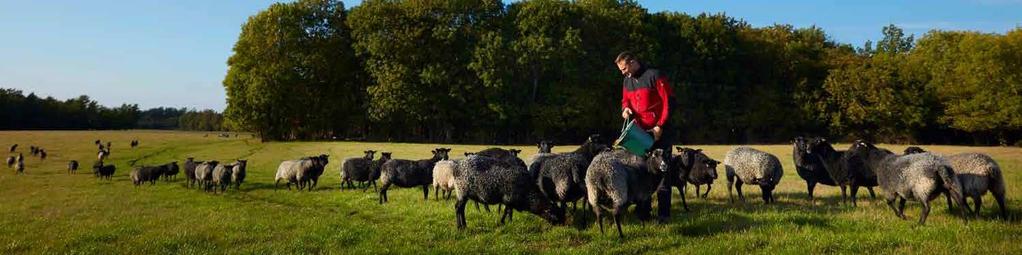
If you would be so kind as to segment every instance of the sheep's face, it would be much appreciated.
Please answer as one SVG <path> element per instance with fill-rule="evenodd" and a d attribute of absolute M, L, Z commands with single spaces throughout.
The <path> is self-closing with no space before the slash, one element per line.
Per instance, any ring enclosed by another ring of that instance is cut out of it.
<path fill-rule="evenodd" d="M 433 159 L 444 160 L 448 160 L 449 156 L 448 155 L 451 149 L 449 148 L 436 148 L 436 149 L 432 151 L 433 155 Z"/>
<path fill-rule="evenodd" d="M 553 145 L 554 144 L 550 141 L 544 140 L 542 142 L 541 140 L 537 147 L 539 148 L 539 153 L 551 153 Z"/>
<path fill-rule="evenodd" d="M 509 151 L 513 156 L 517 157 L 518 155 L 521 151 L 522 150 L 514 149 L 510 149 Z"/>
<path fill-rule="evenodd" d="M 464 155 L 466 157 L 468 157 L 477 154 L 474 152 L 465 152 Z"/>
<path fill-rule="evenodd" d="M 383 152 L 382 151 L 380 160 L 387 160 L 391 159 L 392 152 Z"/>
<path fill-rule="evenodd" d="M 796 150 L 801 153 L 807 153 L 805 154 L 811 153 L 809 143 L 804 137 L 799 136 L 792 140 L 795 150 Z"/>
<path fill-rule="evenodd" d="M 826 139 L 822 138 L 817 138 L 809 142 L 808 147 L 806 151 L 807 154 L 821 154 L 834 149 L 831 145 Z"/>
<path fill-rule="evenodd" d="M 363 152 L 365 153 L 365 154 L 364 158 L 369 159 L 371 160 L 376 152 L 377 151 L 371 150 L 367 150 Z"/>
<path fill-rule="evenodd" d="M 656 149 L 648 153 L 648 161 L 647 163 L 651 173 L 657 174 L 666 173 L 672 168 L 670 167 L 671 161 L 671 153 L 666 153 L 661 149 Z"/>
<path fill-rule="evenodd" d="M 716 168 L 719 162 L 709 158 L 701 153 L 699 153 L 696 159 L 697 161 L 693 167 L 690 176 L 692 179 L 704 182 L 710 182 L 718 178 Z"/>

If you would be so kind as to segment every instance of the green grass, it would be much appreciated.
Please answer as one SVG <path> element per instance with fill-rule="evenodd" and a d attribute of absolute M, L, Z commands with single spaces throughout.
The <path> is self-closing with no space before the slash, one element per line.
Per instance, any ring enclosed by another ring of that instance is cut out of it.
<path fill-rule="evenodd" d="M 159 131 L 0 131 L 0 145 L 5 151 L 12 142 L 20 144 L 19 151 L 27 152 L 29 145 L 40 145 L 50 153 L 45 161 L 26 155 L 26 175 L 15 175 L 12 168 L 0 172 L 0 254 L 38 253 L 130 253 L 134 254 L 165 253 L 205 254 L 214 253 L 548 253 L 832 253 L 965 253 L 1022 254 L 1022 229 L 1019 224 L 1022 175 L 1022 149 L 1002 147 L 924 146 L 929 150 L 941 153 L 971 151 L 991 154 L 1003 168 L 1008 186 L 1009 221 L 995 219 L 996 205 L 989 195 L 985 198 L 982 219 L 966 221 L 951 214 L 940 197 L 925 227 L 914 224 L 920 212 L 918 203 L 909 203 L 907 220 L 898 219 L 880 199 L 869 199 L 867 191 L 860 192 L 860 206 L 855 208 L 840 205 L 837 187 L 817 186 L 818 204 L 810 205 L 806 199 L 805 184 L 792 169 L 790 145 L 752 146 L 775 154 L 784 162 L 785 176 L 777 190 L 778 204 L 765 206 L 759 198 L 758 187 L 747 187 L 748 204 L 728 204 L 724 178 L 718 179 L 708 199 L 688 198 L 691 212 L 682 212 L 676 194 L 672 221 L 668 225 L 644 224 L 629 214 L 623 225 L 626 238 L 621 241 L 610 227 L 604 235 L 590 222 L 555 227 L 528 213 L 516 212 L 513 223 L 498 227 L 499 213 L 477 212 L 470 204 L 467 214 L 468 229 L 456 230 L 452 201 L 422 201 L 420 188 L 391 190 L 390 203 L 378 206 L 376 193 L 339 189 L 338 165 L 344 157 L 360 156 L 365 148 L 393 152 L 396 158 L 424 159 L 437 144 L 318 142 L 259 143 L 256 139 L 204 137 L 204 133 Z M 226 161 L 249 158 L 249 179 L 240 192 L 232 190 L 225 194 L 210 194 L 183 187 L 183 181 L 161 182 L 154 186 L 133 187 L 127 177 L 131 160 L 140 164 L 159 164 L 188 157 Z M 274 190 L 272 178 L 279 161 L 323 153 L 331 155 L 331 161 L 318 189 L 312 192 Z M 95 159 L 94 139 L 112 140 L 114 148 L 110 159 L 118 168 L 112 182 L 94 179 L 90 167 Z M 694 146 L 702 149 L 719 161 L 731 146 Z M 464 151 L 476 151 L 489 146 L 441 145 L 455 149 L 450 154 L 459 158 Z M 75 175 L 66 174 L 66 163 L 73 158 L 81 162 L 84 169 Z M 526 160 L 536 149 L 532 146 L 518 146 Z M 139 138 L 142 147 L 129 150 L 128 140 Z M 559 146 L 554 151 L 571 151 L 574 146 Z M 904 146 L 880 145 L 899 152 Z"/>

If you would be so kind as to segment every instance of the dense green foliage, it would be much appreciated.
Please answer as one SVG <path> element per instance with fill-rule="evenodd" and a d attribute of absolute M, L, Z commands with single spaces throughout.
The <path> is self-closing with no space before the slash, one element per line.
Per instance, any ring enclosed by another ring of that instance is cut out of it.
<path fill-rule="evenodd" d="M 184 108 L 178 109 L 173 108 L 159 107 L 141 111 L 136 104 L 124 104 L 120 107 L 112 108 L 104 106 L 84 95 L 74 98 L 61 101 L 52 97 L 40 98 L 33 93 L 26 96 L 21 90 L 0 88 L 0 130 L 39 129 L 63 129 L 67 130 L 82 129 L 129 129 L 133 128 L 148 129 L 173 129 L 211 131 L 224 130 L 222 123 L 223 115 L 212 110 L 197 111 Z"/>

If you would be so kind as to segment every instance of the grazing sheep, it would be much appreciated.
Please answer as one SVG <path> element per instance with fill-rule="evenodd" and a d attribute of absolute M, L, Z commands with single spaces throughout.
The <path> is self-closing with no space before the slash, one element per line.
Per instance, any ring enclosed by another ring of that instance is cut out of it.
<path fill-rule="evenodd" d="M 41 150 L 40 149 L 39 154 L 41 160 L 45 160 L 47 156 L 47 152 L 46 154 L 45 150 Z"/>
<path fill-rule="evenodd" d="M 214 186 L 212 190 L 215 194 L 218 186 L 221 193 L 225 192 L 231 181 L 231 176 L 233 175 L 233 171 L 234 165 L 226 164 L 218 164 L 214 169 L 212 173 L 212 182 Z"/>
<path fill-rule="evenodd" d="M 761 187 L 763 200 L 768 204 L 775 201 L 772 191 L 780 181 L 783 174 L 783 170 L 779 160 L 776 156 L 748 147 L 741 146 L 733 149 L 727 153 L 724 162 L 728 183 L 729 201 L 734 202 L 732 194 L 732 188 L 736 189 L 740 200 L 744 203 L 745 199 L 741 188 L 744 183 L 757 184 Z"/>
<path fill-rule="evenodd" d="M 114 165 L 103 165 L 103 161 L 98 161 L 93 165 L 94 174 L 97 178 L 110 180 L 115 172 L 116 168 Z"/>
<path fill-rule="evenodd" d="M 556 153 L 544 158 L 541 164 L 532 164 L 539 169 L 536 172 L 536 181 L 540 191 L 543 194 L 549 199 L 556 202 L 560 202 L 560 208 L 566 210 L 568 202 L 574 203 L 586 195 L 586 171 L 589 167 L 595 156 L 608 147 L 599 141 L 599 135 L 592 135 L 579 147 L 574 151 L 566 153 Z"/>
<path fill-rule="evenodd" d="M 130 147 L 133 149 L 137 147 L 139 144 L 138 140 L 132 140 L 130 143 Z"/>
<path fill-rule="evenodd" d="M 129 174 L 129 176 L 133 183 L 136 187 L 141 185 L 146 182 L 150 182 L 150 185 L 154 185 L 158 179 L 162 174 L 161 167 L 141 166 L 133 169 Z"/>
<path fill-rule="evenodd" d="M 231 181 L 235 186 L 236 190 L 240 190 L 240 185 L 244 182 L 246 175 L 247 160 L 241 159 L 235 162 L 232 170 Z"/>
<path fill-rule="evenodd" d="M 372 150 L 366 150 L 364 157 L 359 157 L 347 158 L 342 161 L 340 172 L 341 180 L 341 187 L 343 190 L 344 184 L 347 184 L 349 188 L 354 188 L 353 182 L 356 181 L 361 183 L 369 181 L 370 168 L 374 155 L 376 151 Z"/>
<path fill-rule="evenodd" d="M 664 175 L 671 171 L 671 153 L 658 148 L 648 152 L 645 158 L 637 156 L 622 149 L 611 149 L 600 153 L 592 160 L 585 178 L 588 202 L 596 216 L 596 220 L 602 233 L 604 233 L 602 221 L 602 208 L 608 207 L 619 233 L 619 237 L 624 238 L 621 228 L 622 213 L 626 212 L 628 206 L 632 204 L 636 205 L 635 213 L 643 222 L 650 219 L 652 197 Z"/>
<path fill-rule="evenodd" d="M 18 148 L 18 144 L 14 144 L 10 146 L 9 152 L 13 153 L 14 151 L 15 153 L 17 146 Z"/>
<path fill-rule="evenodd" d="M 388 188 L 392 185 L 408 188 L 409 187 L 422 186 L 424 199 L 428 199 L 429 186 L 432 182 L 432 171 L 436 162 L 448 159 L 449 148 L 437 148 L 432 151 L 433 157 L 429 159 L 417 160 L 417 161 L 398 159 L 389 160 L 381 166 L 381 176 L 380 174 L 381 186 L 379 192 L 379 203 L 382 204 L 388 201 L 387 193 Z"/>
<path fill-rule="evenodd" d="M 197 181 L 195 171 L 198 165 L 204 162 L 200 161 L 195 161 L 193 157 L 188 157 L 184 164 L 184 174 L 188 182 L 188 187 L 191 188 Z"/>
<path fill-rule="evenodd" d="M 905 203 L 909 199 L 920 201 L 923 205 L 919 224 L 924 224 L 931 208 L 930 201 L 945 192 L 949 192 L 965 215 L 969 209 L 965 204 L 962 194 L 962 186 L 948 161 L 934 154 L 926 153 L 899 156 L 887 150 L 878 148 L 871 144 L 857 140 L 848 152 L 862 158 L 867 166 L 873 169 L 878 175 L 879 186 L 883 189 L 888 206 L 893 210 L 898 217 L 905 219 L 904 210 Z M 895 200 L 900 199 L 899 205 L 895 207 Z"/>
<path fill-rule="evenodd" d="M 16 173 L 19 174 L 24 174 L 24 168 L 25 170 L 24 161 L 18 161 L 16 164 Z"/>
<path fill-rule="evenodd" d="M 34 146 L 30 146 L 30 155 L 35 156 L 37 156 L 38 155 L 39 147 L 37 147 L 33 145 Z"/>
<path fill-rule="evenodd" d="M 289 190 L 291 189 L 291 183 L 295 184 L 298 188 L 300 190 L 306 187 L 305 184 L 312 181 L 312 175 L 316 173 L 316 168 L 322 168 L 326 163 L 326 155 L 320 155 L 322 156 L 310 157 L 305 157 L 301 159 L 284 161 L 279 166 L 275 178 L 275 188 L 278 186 L 280 181 L 284 179 Z M 310 191 L 312 185 L 310 185 Z"/>
<path fill-rule="evenodd" d="M 853 206 L 857 206 L 857 191 L 860 186 L 866 187 L 872 198 L 876 198 L 872 187 L 878 186 L 876 174 L 871 168 L 867 167 L 861 158 L 845 151 L 836 151 L 829 142 L 822 138 L 816 138 L 810 142 L 808 156 L 817 158 L 825 170 L 830 174 L 831 178 L 842 189 L 842 200 L 846 201 L 845 185 L 850 186 L 850 197 Z"/>
<path fill-rule="evenodd" d="M 377 190 L 377 180 L 379 179 L 382 166 L 385 162 L 389 161 L 392 157 L 392 152 L 382 152 L 380 159 L 372 161 L 370 165 L 370 172 L 369 176 L 368 181 L 363 189 L 363 193 L 367 190 L 370 184 L 371 183 L 374 188 L 374 192 L 378 191 Z"/>
<path fill-rule="evenodd" d="M 1007 219 L 1007 213 L 1005 203 L 1005 194 L 1006 190 L 1004 180 L 1001 169 L 997 163 L 988 155 L 977 153 L 961 153 L 946 157 L 962 187 L 963 203 L 965 207 L 968 207 L 967 200 L 963 199 L 971 197 L 975 203 L 975 209 L 972 211 L 978 216 L 980 212 L 982 203 L 982 197 L 989 191 L 995 199 L 1000 209 L 1000 215 L 1003 219 Z"/>
<path fill-rule="evenodd" d="M 311 192 L 318 183 L 318 179 L 324 171 L 325 167 L 328 163 L 328 155 L 323 154 L 318 156 L 302 158 L 305 160 L 311 160 L 312 164 L 307 167 L 299 168 L 295 175 L 298 182 L 299 190 L 304 187 Z"/>
<path fill-rule="evenodd" d="M 457 199 L 455 206 L 456 220 L 458 228 L 463 230 L 467 225 L 465 218 L 465 207 L 468 200 L 472 200 L 484 204 L 497 204 L 506 205 L 499 224 L 504 224 L 505 220 L 512 221 L 514 210 L 530 212 L 540 216 L 553 224 L 563 224 L 565 219 L 564 211 L 554 205 L 540 193 L 534 182 L 522 166 L 496 158 L 481 156 L 472 156 L 455 163 L 454 180 Z"/>
<path fill-rule="evenodd" d="M 200 188 L 206 191 L 211 191 L 213 187 L 212 182 L 213 180 L 212 175 L 214 170 L 219 163 L 218 161 L 212 160 L 197 164 L 195 171 L 195 177 Z"/>
<path fill-rule="evenodd" d="M 682 200 L 684 210 L 688 211 L 687 203 L 685 193 L 686 186 L 690 183 L 696 186 L 696 196 L 699 197 L 699 185 L 707 184 L 706 194 L 701 196 L 705 198 L 711 190 L 713 181 L 717 178 L 716 167 L 720 162 L 712 159 L 703 153 L 701 149 L 696 149 L 676 147 L 679 153 L 675 157 L 674 163 L 677 170 L 678 175 L 675 182 Z"/>
<path fill-rule="evenodd" d="M 922 153 L 926 152 L 926 151 L 919 147 L 915 146 L 909 146 L 911 147 L 907 147 L 904 151 L 904 155 L 915 154 Z"/>
<path fill-rule="evenodd" d="M 463 159 L 456 159 L 454 160 L 441 160 L 434 165 L 433 172 L 433 179 L 432 183 L 436 200 L 443 194 L 446 198 L 450 198 L 450 194 L 453 193 L 455 187 L 454 178 L 454 173 L 457 163 Z"/>
<path fill-rule="evenodd" d="M 180 171 L 179 172 L 179 167 L 176 161 L 175 161 L 159 166 L 163 169 L 163 173 L 162 177 L 167 181 L 171 180 L 171 178 L 176 178 L 176 176 Z"/>
<path fill-rule="evenodd" d="M 77 161 L 73 160 L 70 160 L 68 164 L 68 170 L 69 174 L 76 174 L 77 171 L 79 167 L 79 163 Z"/>
<path fill-rule="evenodd" d="M 7 157 L 6 161 L 8 168 L 10 168 L 15 164 L 16 160 L 14 156 L 11 156 Z"/>

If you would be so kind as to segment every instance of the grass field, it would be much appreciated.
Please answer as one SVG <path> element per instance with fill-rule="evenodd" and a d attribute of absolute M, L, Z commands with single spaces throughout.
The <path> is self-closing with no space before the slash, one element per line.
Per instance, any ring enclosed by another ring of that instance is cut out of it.
<path fill-rule="evenodd" d="M 425 159 L 435 144 L 328 142 L 259 143 L 256 139 L 204 137 L 204 133 L 161 131 L 0 131 L 0 146 L 5 150 L 15 142 L 26 155 L 26 175 L 15 175 L 12 168 L 0 173 L 0 254 L 39 253 L 141 254 L 164 253 L 208 254 L 231 253 L 596 253 L 832 253 L 1022 254 L 1022 229 L 1019 223 L 1022 188 L 1022 148 L 1006 147 L 923 146 L 938 153 L 979 152 L 993 156 L 1003 168 L 1008 186 L 1009 220 L 995 219 L 996 204 L 990 196 L 985 197 L 982 219 L 965 221 L 949 212 L 942 198 L 937 200 L 926 226 L 917 226 L 920 204 L 910 202 L 906 213 L 910 220 L 899 220 L 879 198 L 873 201 L 863 189 L 859 208 L 839 205 L 840 196 L 837 187 L 817 186 L 817 205 L 807 203 L 804 181 L 793 171 L 790 145 L 753 146 L 779 156 L 784 164 L 785 176 L 775 193 L 779 203 L 767 206 L 759 198 L 759 187 L 747 187 L 748 204 L 728 204 L 725 178 L 718 179 L 708 199 L 688 198 L 691 212 L 683 212 L 676 194 L 672 221 L 668 225 L 642 224 L 630 214 L 625 220 L 623 241 L 612 230 L 602 235 L 591 221 L 555 227 L 528 213 L 519 212 L 510 224 L 498 227 L 499 213 L 467 209 L 468 229 L 456 230 L 453 201 L 422 201 L 420 188 L 391 190 L 389 204 L 378 205 L 373 191 L 339 190 L 338 169 L 342 158 L 360 156 L 365 149 L 394 152 L 395 158 Z M 130 162 L 154 165 L 176 160 L 182 161 L 189 156 L 202 160 L 248 159 L 249 181 L 239 190 L 215 195 L 184 187 L 183 179 L 134 188 L 127 177 Z M 324 153 L 332 156 L 317 191 L 302 192 L 273 189 L 273 175 L 279 161 Z M 112 181 L 99 181 L 90 174 L 95 157 L 94 139 L 114 142 L 111 160 L 118 168 Z M 697 146 L 719 161 L 731 146 Z M 452 156 L 460 157 L 464 151 L 478 151 L 489 146 L 438 145 L 453 148 Z M 29 145 L 42 146 L 50 155 L 45 161 L 27 155 Z M 75 175 L 66 174 L 66 163 L 75 158 L 85 168 Z M 537 151 L 534 146 L 520 146 L 526 159 Z M 128 141 L 139 138 L 141 147 L 130 150 Z M 574 146 L 559 146 L 554 151 L 572 151 Z M 902 145 L 879 145 L 900 152 Z M 723 166 L 717 172 L 723 177 Z"/>

